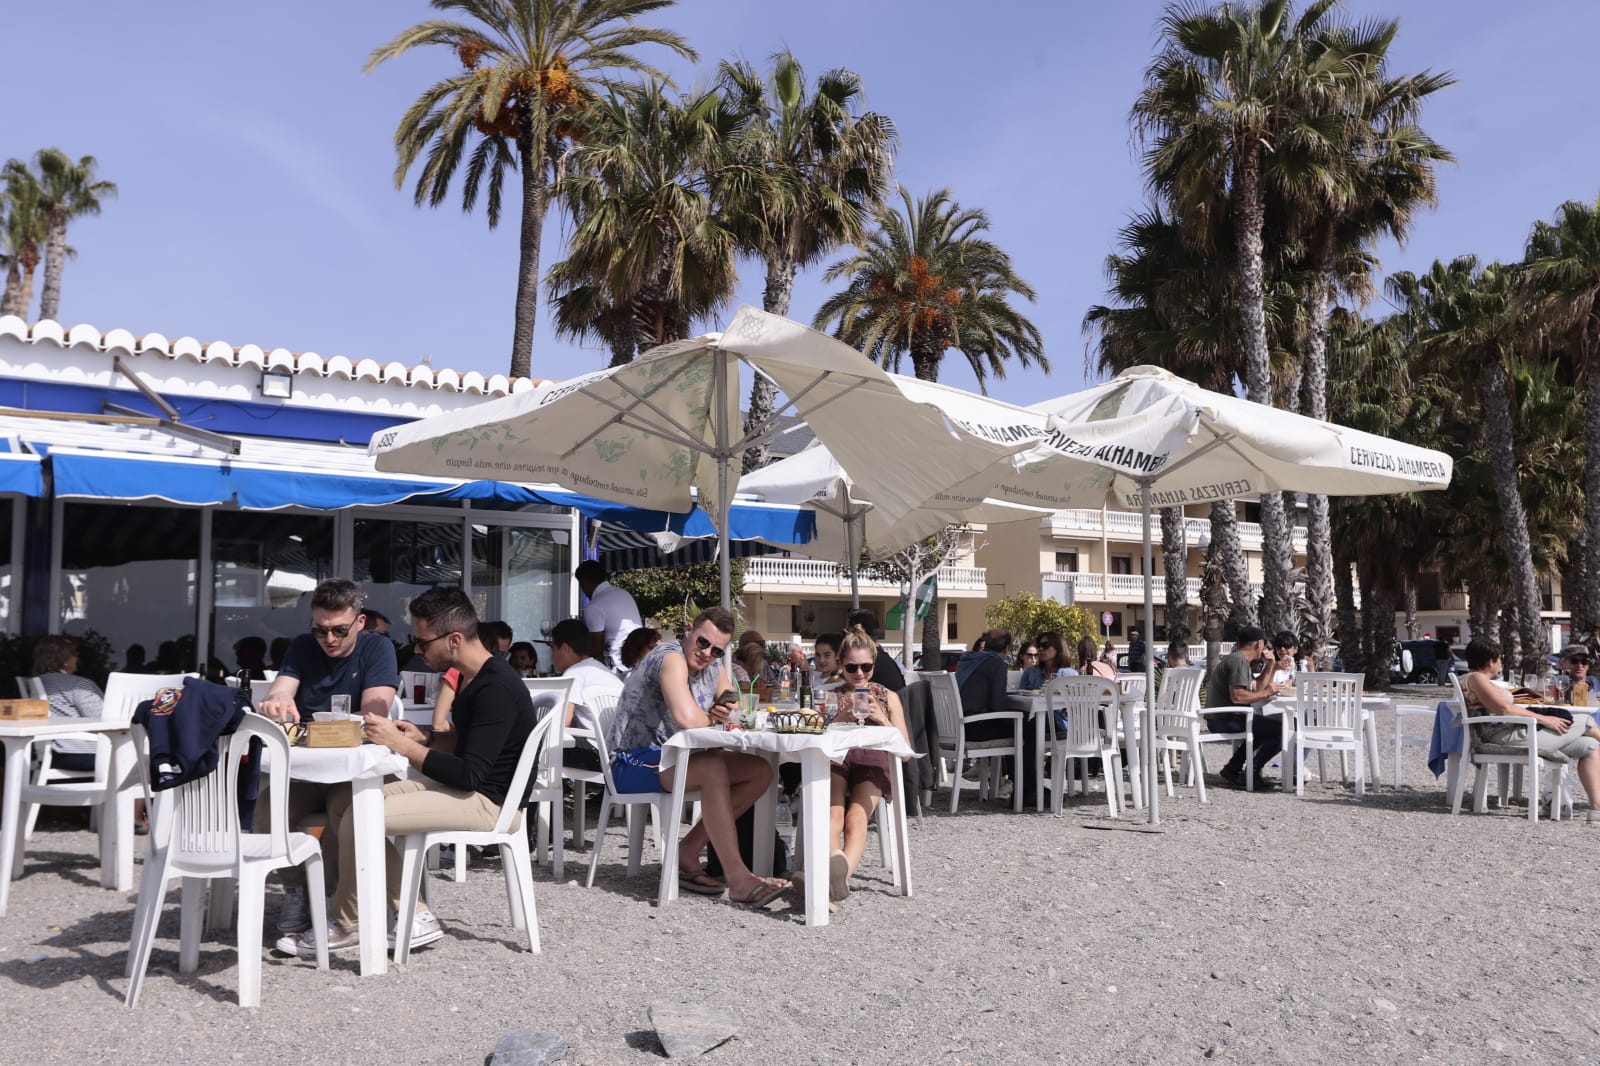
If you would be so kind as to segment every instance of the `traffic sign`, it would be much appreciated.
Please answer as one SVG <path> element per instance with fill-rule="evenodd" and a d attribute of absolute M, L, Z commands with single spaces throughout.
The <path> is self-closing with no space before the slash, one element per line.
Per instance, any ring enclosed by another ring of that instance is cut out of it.
<path fill-rule="evenodd" d="M 1109 627 L 1113 621 L 1113 616 L 1111 612 L 1107 611 L 1102 613 L 1101 619 L 1103 626 Z"/>

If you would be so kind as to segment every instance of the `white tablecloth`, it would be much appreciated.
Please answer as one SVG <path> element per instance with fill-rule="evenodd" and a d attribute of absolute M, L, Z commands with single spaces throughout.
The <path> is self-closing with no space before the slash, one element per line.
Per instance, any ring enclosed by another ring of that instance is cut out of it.
<path fill-rule="evenodd" d="M 882 750 L 904 757 L 916 756 L 897 729 L 886 726 L 859 726 L 847 724 L 830 725 L 822 734 L 780 733 L 768 730 L 726 730 L 710 727 L 679 731 L 663 745 L 663 772 L 674 765 L 681 751 L 720 748 L 784 755 L 819 749 L 832 761 L 841 761 L 850 750 L 860 748 Z"/>
<path fill-rule="evenodd" d="M 403 774 L 410 766 L 406 759 L 380 744 L 365 743 L 357 747 L 335 748 L 314 748 L 299 746 L 291 749 L 289 773 L 292 779 L 320 783 L 348 782 L 367 775 L 385 776 Z"/>

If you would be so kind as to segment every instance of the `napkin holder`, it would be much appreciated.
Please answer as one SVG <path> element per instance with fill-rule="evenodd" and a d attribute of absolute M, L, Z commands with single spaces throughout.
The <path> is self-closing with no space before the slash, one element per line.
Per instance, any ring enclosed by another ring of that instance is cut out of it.
<path fill-rule="evenodd" d="M 357 747 L 363 742 L 362 722 L 354 720 L 345 719 L 332 721 L 313 721 L 306 724 L 307 734 L 306 746 L 312 748 L 330 748 Z"/>
<path fill-rule="evenodd" d="M 49 715 L 49 701 L 39 699 L 8 699 L 0 701 L 0 721 L 17 721 L 47 719 Z"/>

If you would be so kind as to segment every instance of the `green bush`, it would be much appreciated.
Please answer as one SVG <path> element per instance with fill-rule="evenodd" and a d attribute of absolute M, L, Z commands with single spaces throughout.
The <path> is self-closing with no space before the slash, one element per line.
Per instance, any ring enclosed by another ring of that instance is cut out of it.
<path fill-rule="evenodd" d="M 1062 604 L 1023 592 L 989 605 L 984 613 L 990 627 L 1006 628 L 1012 635 L 1014 646 L 1034 639 L 1041 633 L 1054 630 L 1061 634 L 1065 645 L 1070 651 L 1083 635 L 1096 636 L 1097 620 L 1093 613 L 1080 606 Z"/>
<path fill-rule="evenodd" d="M 687 630 L 689 623 L 703 608 L 720 603 L 720 570 L 716 562 L 679 566 L 639 569 L 611 574 L 608 581 L 632 595 L 646 621 L 653 619 L 669 639 Z M 734 559 L 730 569 L 730 594 L 736 606 L 742 599 L 745 560 Z"/>

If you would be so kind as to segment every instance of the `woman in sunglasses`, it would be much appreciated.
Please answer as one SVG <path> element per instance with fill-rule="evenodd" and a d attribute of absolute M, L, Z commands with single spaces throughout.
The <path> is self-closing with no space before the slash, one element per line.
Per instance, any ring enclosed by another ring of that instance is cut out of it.
<path fill-rule="evenodd" d="M 1064 670 L 1070 675 L 1078 673 L 1072 667 L 1061 635 L 1053 630 L 1039 635 L 1036 643 L 1028 647 L 1037 647 L 1037 654 L 1033 661 L 1024 665 L 1024 672 L 1018 686 L 1024 690 L 1034 690 L 1043 688 L 1046 682 Z"/>
<path fill-rule="evenodd" d="M 786 879 L 756 876 L 741 858 L 735 823 L 772 785 L 773 767 L 760 755 L 716 749 L 698 751 L 669 771 L 661 772 L 661 745 L 681 730 L 724 723 L 737 707 L 739 698 L 720 667 L 734 628 L 732 615 L 723 607 L 711 607 L 697 616 L 682 641 L 659 642 L 628 674 L 607 739 L 612 755 L 612 777 L 618 791 L 629 793 L 671 791 L 677 773 L 687 773 L 686 787 L 701 793 L 702 817 L 681 840 L 679 855 L 679 888 L 696 894 L 719 895 L 727 890 L 732 901 L 759 908 L 767 905 L 790 888 Z M 726 877 L 726 883 L 710 876 L 701 866 L 700 855 L 708 843 L 715 847 Z"/>
<path fill-rule="evenodd" d="M 890 754 L 875 750 L 851 750 L 843 762 L 832 765 L 830 821 L 830 841 L 842 841 L 842 846 L 831 852 L 829 872 L 831 901 L 843 900 L 849 893 L 849 880 L 861 862 L 864 853 L 868 826 L 880 800 L 892 796 Z M 869 703 L 866 724 L 896 728 L 909 746 L 910 738 L 898 695 L 872 680 L 879 645 L 858 625 L 845 633 L 839 648 L 844 685 L 839 692 L 848 701 L 853 691 L 865 690 Z"/>

